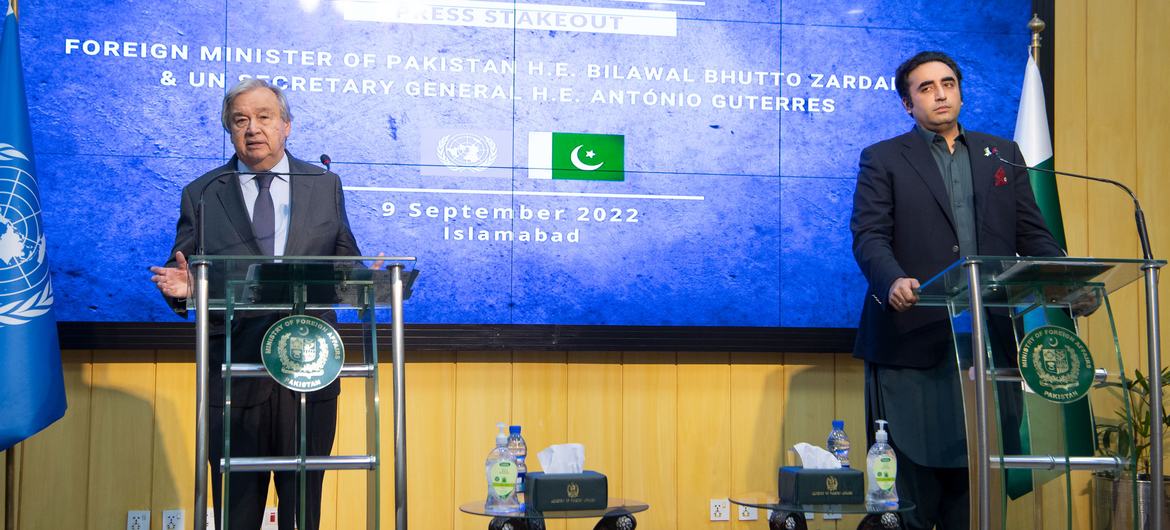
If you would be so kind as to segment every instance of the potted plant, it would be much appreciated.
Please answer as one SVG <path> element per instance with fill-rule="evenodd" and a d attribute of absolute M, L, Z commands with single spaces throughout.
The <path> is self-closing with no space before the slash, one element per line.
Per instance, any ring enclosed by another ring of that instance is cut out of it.
<path fill-rule="evenodd" d="M 1152 474 L 1160 477 L 1164 482 L 1163 517 L 1163 528 L 1170 528 L 1170 484 L 1161 473 L 1162 462 L 1150 463 L 1150 380 L 1139 370 L 1135 370 L 1133 378 L 1120 382 L 1107 382 L 1102 385 L 1118 389 L 1122 402 L 1115 411 L 1116 423 L 1096 425 L 1097 444 L 1099 451 L 1106 455 L 1119 457 L 1135 464 L 1135 473 L 1098 472 L 1094 474 L 1094 529 L 1134 529 L 1134 500 L 1136 494 L 1138 519 L 1138 528 L 1149 528 L 1148 505 L 1150 498 L 1150 482 Z M 1170 389 L 1170 369 L 1162 368 L 1159 382 L 1164 398 Z M 1170 420 L 1163 407 L 1163 435 L 1170 433 Z"/>

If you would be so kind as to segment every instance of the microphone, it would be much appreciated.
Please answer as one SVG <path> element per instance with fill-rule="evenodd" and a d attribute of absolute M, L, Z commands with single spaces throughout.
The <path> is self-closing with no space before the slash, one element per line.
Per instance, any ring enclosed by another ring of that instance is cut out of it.
<path fill-rule="evenodd" d="M 319 159 L 321 163 L 325 166 L 326 172 L 330 171 L 331 159 L 328 154 L 322 154 Z"/>
<path fill-rule="evenodd" d="M 1152 253 L 1144 213 L 1134 192 L 1126 185 L 1118 181 L 1109 179 L 1029 166 L 1025 164 L 1019 164 L 1006 160 L 1000 155 L 997 147 L 991 147 L 991 153 L 1001 162 L 1012 167 L 1058 175 L 1111 184 L 1125 191 L 1133 201 L 1138 234 L 1143 254 L 1143 260 L 1154 260 Z"/>

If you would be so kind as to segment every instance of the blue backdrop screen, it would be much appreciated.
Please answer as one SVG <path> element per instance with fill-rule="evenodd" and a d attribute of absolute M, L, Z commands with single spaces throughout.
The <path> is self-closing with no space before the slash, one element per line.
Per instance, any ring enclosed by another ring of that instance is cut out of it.
<path fill-rule="evenodd" d="M 1011 137 L 1025 59 L 1030 2 L 1019 0 L 909 2 L 868 0 L 782 1 L 536 0 L 532 3 L 468 0 L 296 0 L 149 2 L 21 1 L 22 48 L 59 318 L 74 321 L 161 321 L 175 318 L 148 280 L 147 266 L 163 262 L 171 246 L 181 187 L 233 154 L 218 116 L 224 90 L 243 77 L 263 77 L 286 89 L 294 112 L 289 151 L 310 162 L 328 152 L 345 186 L 350 221 L 365 254 L 416 255 L 421 274 L 406 319 L 417 323 L 853 327 L 864 287 L 850 251 L 848 220 L 860 149 L 912 127 L 893 87 L 896 64 L 923 48 L 951 53 L 965 71 L 963 126 Z"/>

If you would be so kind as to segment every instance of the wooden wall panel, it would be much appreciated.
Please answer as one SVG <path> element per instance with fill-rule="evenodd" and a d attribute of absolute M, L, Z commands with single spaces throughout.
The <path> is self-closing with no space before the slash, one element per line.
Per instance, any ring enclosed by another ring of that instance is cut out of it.
<path fill-rule="evenodd" d="M 154 352 L 133 351 L 125 352 L 98 350 L 93 353 L 93 367 L 89 454 L 86 527 L 91 530 L 104 530 L 125 526 L 127 510 L 150 510 L 152 496 L 153 454 L 156 424 L 154 412 L 156 369 Z"/>
<path fill-rule="evenodd" d="M 730 422 L 731 390 L 729 355 L 725 353 L 686 354 L 677 366 L 678 431 L 677 436 L 677 513 L 679 530 L 717 529 L 727 527 L 727 522 L 710 522 L 710 500 L 727 498 L 731 495 L 730 442 L 732 426 Z M 691 361 L 692 356 L 700 358 L 701 362 Z"/>
<path fill-rule="evenodd" d="M 782 445 L 786 450 L 799 442 L 806 442 L 823 447 L 831 427 L 831 421 L 836 413 L 834 391 L 834 357 L 829 355 L 803 354 L 785 354 L 784 359 L 784 383 Z M 836 521 L 826 520 L 818 514 L 817 519 L 809 521 L 808 530 L 836 530 Z"/>
<path fill-rule="evenodd" d="M 1086 144 L 1087 130 L 1086 87 L 1087 71 L 1086 0 L 1062 0 L 1057 9 L 1054 36 L 1055 55 L 1054 76 L 1053 127 L 1055 133 L 1053 139 L 1055 169 L 1082 174 L 1088 172 Z M 1097 184 L 1069 178 L 1057 177 L 1064 226 L 1069 254 L 1075 256 L 1089 255 L 1088 232 L 1088 221 L 1085 214 L 1088 202 L 1088 187 L 1093 186 L 1094 192 L 1102 191 Z"/>
<path fill-rule="evenodd" d="M 566 442 L 581 443 L 586 449 L 586 467 L 606 474 L 610 496 L 624 498 L 623 477 L 623 386 L 622 354 L 618 352 L 571 352 L 567 354 Z M 591 530 L 596 523 L 591 520 L 567 521 L 568 530 Z M 529 460 L 535 462 L 535 453 L 543 448 L 529 443 Z"/>
<path fill-rule="evenodd" d="M 63 372 L 67 403 L 65 416 L 37 435 L 23 442 L 19 451 L 20 477 L 17 515 L 18 528 L 80 529 L 89 527 L 87 516 L 89 509 L 89 477 L 95 468 L 91 466 L 91 407 L 94 384 L 93 377 L 93 353 L 87 350 L 62 352 Z M 125 527 L 124 514 L 120 526 Z"/>
<path fill-rule="evenodd" d="M 191 491 L 194 483 L 195 435 L 194 415 L 195 407 L 195 373 L 194 364 L 190 362 L 190 352 L 168 350 L 156 352 L 156 382 L 154 390 L 154 416 L 155 424 L 153 445 L 151 513 L 151 528 L 163 528 L 162 515 L 165 510 L 180 509 L 191 511 L 192 495 L 185 493 Z M 193 517 L 189 516 L 185 518 L 186 529 L 191 529 Z"/>
<path fill-rule="evenodd" d="M 638 516 L 639 526 L 668 529 L 679 528 L 677 499 L 678 495 L 677 439 L 678 435 L 678 379 L 675 353 L 658 352 L 625 353 L 623 369 L 623 493 L 626 497 L 650 503 L 651 509 Z"/>
<path fill-rule="evenodd" d="M 1170 219 L 1165 203 L 1170 194 L 1166 176 L 1170 163 L 1170 140 L 1165 127 L 1170 111 L 1162 94 L 1167 77 L 1165 66 L 1170 50 L 1163 26 L 1170 17 L 1165 1 L 1143 0 L 1113 4 L 1075 0 L 1057 2 L 1056 48 L 1055 145 L 1057 168 L 1118 179 L 1132 186 L 1145 207 L 1156 257 L 1170 245 L 1170 234 L 1164 229 Z M 1130 203 L 1120 191 L 1095 184 L 1072 184 L 1062 181 L 1062 205 L 1072 254 L 1106 257 L 1140 257 Z M 1144 297 L 1136 284 L 1112 297 L 1126 371 L 1131 374 L 1134 368 L 1145 365 Z M 1102 316 L 1089 326 L 1089 343 L 1099 364 L 1116 377 L 1118 364 L 1112 353 L 1111 336 Z M 1074 473 L 1073 522 L 1085 528 L 1090 517 L 1089 474 Z M 1094 396 L 1095 415 L 1102 421 L 1112 421 L 1115 401 Z M 1049 505 L 1055 495 L 1044 495 L 1045 511 L 1057 507 Z M 1164 305 L 1168 290 L 1162 281 L 1161 296 Z M 1170 322 L 1163 313 L 1162 328 Z M 1066 193 L 1069 188 L 1086 191 Z"/>
<path fill-rule="evenodd" d="M 1166 97 L 1166 87 L 1170 86 L 1170 71 L 1166 68 L 1170 47 L 1170 38 L 1165 30 L 1170 18 L 1170 4 L 1164 1 L 1145 0 L 1137 3 L 1135 16 L 1136 82 L 1135 99 L 1140 110 L 1136 117 L 1136 132 L 1143 141 L 1136 154 L 1137 170 L 1137 192 L 1143 197 L 1148 224 L 1151 228 L 1151 246 L 1156 256 L 1164 259 L 1170 251 L 1170 192 L 1170 124 L 1170 102 Z M 1160 284 L 1160 299 L 1164 308 L 1170 301 L 1170 287 L 1164 279 Z M 1170 312 L 1163 309 L 1160 322 L 1163 337 L 1170 335 L 1166 330 L 1170 327 Z M 1169 355 L 1163 342 L 1162 347 L 1163 360 Z M 1163 469 L 1170 469 L 1163 460 Z M 1146 329 L 1142 326 L 1143 337 Z"/>
<path fill-rule="evenodd" d="M 369 471 L 344 470 L 340 471 L 327 471 L 323 482 L 322 505 L 322 530 L 366 529 L 367 525 L 366 511 L 368 490 Z M 332 455 L 368 455 L 367 435 L 367 405 L 366 388 L 374 381 L 360 378 L 344 378 L 337 405 L 337 431 L 332 451 Z M 392 452 L 389 459 L 385 459 L 379 471 L 383 475 L 394 476 Z M 393 520 L 393 503 L 383 506 L 388 512 L 382 516 Z M 382 480 L 381 484 L 392 489 L 393 479 L 388 482 Z M 382 424 L 393 422 L 392 415 L 382 419 Z M 385 394 L 384 402 L 392 401 L 392 394 Z M 392 369 L 379 375 L 389 378 Z M 327 511 L 324 507 L 333 508 Z"/>
<path fill-rule="evenodd" d="M 772 491 L 776 489 L 778 468 L 784 464 L 785 449 L 782 443 L 782 431 L 784 420 L 783 401 L 785 379 L 781 353 L 735 353 L 731 355 L 730 380 L 730 448 L 731 494 Z M 731 529 L 740 530 L 766 528 L 766 514 L 761 509 L 755 522 L 732 521 Z"/>
<path fill-rule="evenodd" d="M 459 504 L 471 501 L 482 501 L 486 495 L 485 459 L 492 448 L 497 431 L 496 422 L 511 422 L 513 377 L 511 363 L 512 357 L 509 352 L 461 352 L 457 353 L 454 436 L 454 470 L 455 502 Z M 455 528 L 459 530 L 479 530 L 486 526 L 485 518 L 460 513 L 455 516 Z"/>
<path fill-rule="evenodd" d="M 834 361 L 834 418 L 843 420 L 851 442 L 850 460 L 852 468 L 865 470 L 867 451 L 864 400 L 864 364 L 861 360 L 853 358 L 851 354 L 836 354 Z M 843 516 L 836 526 L 840 530 L 856 528 L 861 519 L 860 515 Z M 829 427 L 824 427 L 826 439 L 823 443 L 827 444 L 827 436 Z"/>
<path fill-rule="evenodd" d="M 413 528 L 453 529 L 457 504 L 475 499 L 456 498 L 454 484 L 454 456 L 456 392 L 456 356 L 454 352 L 427 352 L 417 356 L 426 358 L 426 362 L 412 362 L 407 364 L 407 443 L 408 459 L 407 478 L 409 486 L 407 501 L 409 526 Z M 382 455 L 387 462 L 393 461 L 393 409 L 389 398 L 392 394 L 390 372 L 384 372 Z M 382 478 L 383 490 L 391 493 L 382 495 L 383 529 L 394 529 L 393 473 L 385 471 Z"/>
<path fill-rule="evenodd" d="M 567 443 L 567 375 L 566 354 L 562 352 L 514 352 L 513 359 L 512 413 L 510 424 L 520 425 L 531 456 L 528 468 L 534 471 L 541 470 L 536 453 L 549 445 Z M 547 530 L 565 530 L 565 521 L 547 521 Z"/>

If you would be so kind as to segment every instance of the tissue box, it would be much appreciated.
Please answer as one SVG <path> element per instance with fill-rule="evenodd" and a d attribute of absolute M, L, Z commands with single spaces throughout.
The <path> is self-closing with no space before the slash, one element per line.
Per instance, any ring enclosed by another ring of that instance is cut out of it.
<path fill-rule="evenodd" d="M 779 468 L 779 497 L 782 504 L 860 504 L 864 502 L 864 476 L 861 471 L 849 468 L 831 469 L 808 469 L 800 467 L 787 466 Z"/>
<path fill-rule="evenodd" d="M 587 470 L 581 473 L 568 473 L 548 474 L 541 472 L 531 472 L 527 474 L 525 486 L 527 510 L 534 511 L 598 510 L 606 508 L 608 503 L 608 495 L 607 476 L 597 472 Z"/>

